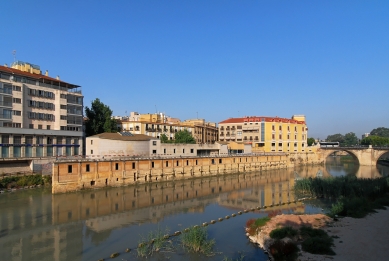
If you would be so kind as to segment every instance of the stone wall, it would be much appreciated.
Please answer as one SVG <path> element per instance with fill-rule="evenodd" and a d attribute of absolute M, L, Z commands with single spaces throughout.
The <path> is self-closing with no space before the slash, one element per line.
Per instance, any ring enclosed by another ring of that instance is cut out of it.
<path fill-rule="evenodd" d="M 99 188 L 109 186 L 122 186 L 131 184 L 193 178 L 205 176 L 222 175 L 235 173 L 266 170 L 293 167 L 297 165 L 310 164 L 316 164 L 315 154 L 303 153 L 290 155 L 285 153 L 275 154 L 270 153 L 261 155 L 242 155 L 219 157 L 156 158 L 130 158 L 99 160 L 75 160 L 55 162 L 53 166 L 53 180 L 52 193 L 59 193 L 84 189 L 89 188 Z"/>

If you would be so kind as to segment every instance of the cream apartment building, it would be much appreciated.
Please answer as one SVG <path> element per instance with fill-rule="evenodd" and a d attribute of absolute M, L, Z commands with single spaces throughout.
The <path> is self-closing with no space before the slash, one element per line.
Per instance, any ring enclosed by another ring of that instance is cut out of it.
<path fill-rule="evenodd" d="M 238 142 L 247 143 L 252 145 L 252 152 L 302 152 L 307 151 L 307 142 L 308 128 L 307 128 L 304 115 L 294 115 L 291 119 L 275 117 L 255 116 L 248 116 L 240 118 L 229 118 L 219 123 L 219 141 L 224 142 Z"/>
<path fill-rule="evenodd" d="M 43 75 L 39 66 L 24 62 L 16 61 L 10 67 L 0 65 L 0 158 L 7 159 L 21 159 L 38 157 L 42 158 L 56 156 L 82 155 L 83 121 L 83 98 L 80 86 L 62 81 L 58 76 L 54 78 L 50 77 L 47 70 Z"/>

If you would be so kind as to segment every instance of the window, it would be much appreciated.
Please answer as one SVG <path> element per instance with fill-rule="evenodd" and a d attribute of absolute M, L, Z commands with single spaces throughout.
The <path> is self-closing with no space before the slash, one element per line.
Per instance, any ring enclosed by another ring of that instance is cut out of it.
<path fill-rule="evenodd" d="M 15 91 L 19 91 L 20 92 L 21 91 L 21 87 L 19 86 L 12 86 L 14 92 Z"/>
<path fill-rule="evenodd" d="M 90 154 L 93 154 L 93 150 L 92 149 Z"/>
<path fill-rule="evenodd" d="M 13 103 L 16 103 L 21 104 L 21 99 L 19 98 L 13 98 Z"/>
<path fill-rule="evenodd" d="M 176 153 L 176 149 L 175 150 L 174 148 L 173 153 Z"/>
<path fill-rule="evenodd" d="M 34 125 L 33 124 L 29 124 L 29 129 L 33 129 L 34 127 Z"/>
<path fill-rule="evenodd" d="M 279 129 L 281 132 L 282 130 L 282 126 L 280 124 Z"/>
<path fill-rule="evenodd" d="M 153 154 L 157 154 L 157 150 L 153 150 L 152 154 L 153 152 Z"/>
<path fill-rule="evenodd" d="M 119 163 L 115 163 L 115 170 L 119 170 Z"/>
<path fill-rule="evenodd" d="M 215 164 L 215 160 L 213 158 L 211 161 L 211 164 Z"/>
<path fill-rule="evenodd" d="M 275 137 L 275 134 L 272 134 L 272 138 L 274 141 Z"/>
<path fill-rule="evenodd" d="M 222 159 L 219 159 L 219 164 L 223 163 L 222 162 Z"/>
<path fill-rule="evenodd" d="M 193 153 L 194 153 L 194 149 L 191 149 L 190 152 Z"/>
<path fill-rule="evenodd" d="M 72 165 L 68 165 L 68 173 L 72 173 Z"/>
<path fill-rule="evenodd" d="M 279 139 L 282 139 L 282 134 L 279 134 Z"/>
<path fill-rule="evenodd" d="M 62 104 L 60 105 L 60 109 L 67 109 L 67 106 Z"/>
<path fill-rule="evenodd" d="M 38 129 L 42 129 L 42 125 L 38 125 Z"/>
<path fill-rule="evenodd" d="M 93 140 L 91 140 L 91 145 L 93 145 Z"/>
<path fill-rule="evenodd" d="M 168 161 L 165 162 L 166 166 L 167 168 L 168 166 Z"/>
<path fill-rule="evenodd" d="M 86 172 L 90 172 L 90 164 L 86 164 Z"/>
<path fill-rule="evenodd" d="M 136 165 L 134 161 L 132 164 L 132 169 L 135 169 Z"/>
<path fill-rule="evenodd" d="M 46 126 L 47 130 L 50 130 L 52 128 L 50 127 L 52 126 L 48 125 Z"/>
<path fill-rule="evenodd" d="M 281 147 L 282 147 L 282 143 L 279 143 L 278 146 Z"/>
<path fill-rule="evenodd" d="M 272 125 L 272 131 L 275 131 L 275 127 L 276 126 Z"/>
<path fill-rule="evenodd" d="M 183 149 L 183 153 L 185 153 L 185 149 Z"/>
<path fill-rule="evenodd" d="M 14 110 L 13 113 L 13 115 L 20 116 L 21 116 L 21 111 Z"/>
<path fill-rule="evenodd" d="M 151 162 L 151 168 L 154 168 L 154 162 Z"/>
<path fill-rule="evenodd" d="M 21 123 L 12 123 L 12 127 L 17 128 L 21 128 Z"/>
<path fill-rule="evenodd" d="M 21 136 L 14 136 L 13 139 L 13 144 L 21 144 Z"/>
<path fill-rule="evenodd" d="M 157 145 L 157 141 L 153 141 L 153 146 Z"/>

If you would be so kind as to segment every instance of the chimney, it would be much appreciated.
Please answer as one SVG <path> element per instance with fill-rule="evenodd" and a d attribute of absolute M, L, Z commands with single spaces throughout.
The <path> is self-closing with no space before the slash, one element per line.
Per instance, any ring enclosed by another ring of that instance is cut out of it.
<path fill-rule="evenodd" d="M 60 78 L 57 74 L 56 79 L 59 80 L 60 80 Z"/>
<path fill-rule="evenodd" d="M 46 70 L 45 75 L 45 76 L 49 76 L 49 74 L 48 70 Z"/>

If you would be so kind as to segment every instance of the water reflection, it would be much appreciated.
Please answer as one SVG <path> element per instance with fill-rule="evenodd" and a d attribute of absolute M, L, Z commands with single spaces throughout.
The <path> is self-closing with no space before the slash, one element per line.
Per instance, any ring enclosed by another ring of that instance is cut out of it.
<path fill-rule="evenodd" d="M 30 190 L 7 193 L 0 195 L 0 255 L 3 260 L 95 260 L 109 256 L 112 252 L 121 251 L 128 247 L 133 247 L 138 244 L 139 236 L 159 226 L 163 227 L 167 226 L 173 231 L 228 215 L 244 209 L 250 209 L 259 206 L 275 204 L 293 200 L 292 188 L 296 177 L 329 176 L 330 172 L 325 166 L 302 166 L 297 169 L 265 171 L 267 172 L 222 176 L 154 184 L 145 184 L 134 186 L 51 195 L 50 190 Z M 254 255 L 258 256 L 258 249 L 248 244 L 242 229 L 248 218 L 264 215 L 274 215 L 284 212 L 306 212 L 306 207 L 301 203 L 292 203 L 249 213 L 209 227 L 210 234 L 216 239 L 218 251 L 232 257 L 240 251 L 246 251 L 246 256 Z M 172 260 L 183 260 L 182 253 L 168 258 Z M 133 252 L 126 257 L 124 253 L 122 258 L 134 259 L 137 255 Z M 222 260 L 219 256 L 206 260 Z"/>
<path fill-rule="evenodd" d="M 336 176 L 355 175 L 359 178 L 376 178 L 389 175 L 389 167 L 378 164 L 375 166 L 367 166 L 359 165 L 358 160 L 350 156 L 329 156 L 326 160 L 326 165 L 325 165 L 327 173 L 332 176 Z"/>

